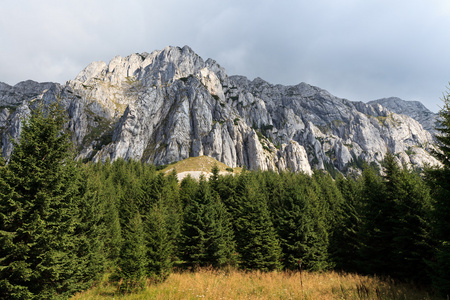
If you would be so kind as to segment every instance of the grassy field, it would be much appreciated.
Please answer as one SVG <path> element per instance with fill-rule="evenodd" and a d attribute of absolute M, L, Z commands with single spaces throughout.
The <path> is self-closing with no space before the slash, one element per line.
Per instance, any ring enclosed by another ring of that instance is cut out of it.
<path fill-rule="evenodd" d="M 156 284 L 147 284 L 143 290 L 122 294 L 117 293 L 117 287 L 106 280 L 94 288 L 74 296 L 72 300 L 91 299 L 326 299 L 439 299 L 412 285 L 397 283 L 392 280 L 384 280 L 374 277 L 370 277 L 353 274 L 330 272 L 320 273 L 302 272 L 269 272 L 271 273 L 234 271 L 225 272 L 205 269 L 194 273 L 172 273 L 164 283 Z"/>

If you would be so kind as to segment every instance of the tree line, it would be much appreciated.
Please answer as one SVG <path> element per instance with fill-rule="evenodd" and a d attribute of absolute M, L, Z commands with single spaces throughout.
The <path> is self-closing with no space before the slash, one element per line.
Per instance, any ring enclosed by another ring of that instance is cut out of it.
<path fill-rule="evenodd" d="M 339 174 L 334 178 L 322 171 L 317 171 L 311 176 L 300 173 L 247 171 L 232 175 L 219 175 L 219 168 L 213 167 L 211 177 L 195 180 L 188 176 L 179 182 L 175 171 L 164 175 L 152 165 L 119 159 L 112 162 L 83 164 L 75 161 L 69 134 L 63 130 L 65 121 L 63 113 L 57 104 L 38 108 L 23 125 L 22 133 L 7 164 L 0 157 L 0 299 L 64 299 L 76 292 L 88 288 L 107 271 L 123 290 L 137 288 L 148 280 L 157 283 L 165 280 L 174 269 L 193 270 L 204 267 L 270 271 L 303 269 L 312 271 L 337 270 L 384 276 L 434 285 L 443 295 L 450 294 L 450 101 L 448 96 L 441 112 L 437 156 L 444 166 L 420 172 L 397 165 L 394 154 L 388 154 L 382 164 L 382 172 L 366 165 L 361 176 L 346 178 Z"/>

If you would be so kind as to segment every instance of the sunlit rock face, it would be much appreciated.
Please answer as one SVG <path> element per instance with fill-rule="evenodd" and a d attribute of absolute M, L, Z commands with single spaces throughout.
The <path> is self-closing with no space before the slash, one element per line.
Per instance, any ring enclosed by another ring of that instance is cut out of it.
<path fill-rule="evenodd" d="M 417 101 L 406 101 L 396 97 L 390 97 L 376 100 L 368 102 L 368 104 L 374 104 L 376 103 L 381 105 L 395 113 L 407 115 L 420 123 L 424 129 L 429 131 L 434 134 L 435 132 L 436 121 L 438 117 L 438 114 L 434 113 L 425 107 L 421 102 Z"/>
<path fill-rule="evenodd" d="M 427 116 L 411 109 L 409 116 L 398 114 L 384 102 L 368 104 L 338 98 L 319 88 L 303 83 L 293 86 L 273 85 L 259 78 L 250 80 L 242 76 L 228 76 L 223 68 L 212 59 L 204 60 L 186 46 L 182 48 L 170 47 L 150 53 L 133 54 L 125 58 L 118 56 L 108 62 L 93 62 L 80 72 L 78 76 L 62 85 L 54 83 L 21 82 L 15 86 L 0 83 L 0 127 L 2 155 L 8 159 L 12 150 L 11 140 L 19 137 L 22 119 L 26 118 L 37 104 L 59 101 L 68 113 L 66 128 L 72 132 L 72 139 L 76 147 L 78 158 L 96 161 L 114 160 L 118 158 L 134 159 L 159 165 L 181 160 L 193 156 L 208 155 L 232 167 L 241 166 L 256 170 L 288 170 L 311 174 L 313 169 L 337 170 L 344 173 L 359 169 L 363 161 L 379 163 L 389 151 L 395 154 L 399 162 L 416 167 L 438 163 L 428 152 L 433 143 L 432 135 L 420 124 L 428 124 Z"/>

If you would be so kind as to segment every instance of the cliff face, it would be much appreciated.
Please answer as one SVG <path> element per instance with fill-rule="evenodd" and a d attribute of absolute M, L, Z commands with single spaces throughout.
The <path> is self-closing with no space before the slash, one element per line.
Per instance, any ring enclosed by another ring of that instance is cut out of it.
<path fill-rule="evenodd" d="M 425 107 L 421 102 L 415 101 L 406 101 L 396 97 L 389 97 L 368 102 L 368 104 L 373 104 L 377 103 L 385 107 L 395 113 L 407 115 L 417 121 L 422 125 L 424 129 L 434 134 L 435 132 L 435 124 L 439 114 L 434 113 Z"/>
<path fill-rule="evenodd" d="M 132 158 L 156 164 L 165 164 L 192 156 L 208 155 L 232 167 L 245 165 L 248 169 L 301 171 L 311 174 L 311 168 L 336 169 L 345 172 L 359 166 L 363 160 L 370 162 L 379 162 L 389 150 L 395 153 L 401 162 L 421 167 L 426 163 L 437 163 L 427 152 L 433 141 L 431 134 L 412 118 L 392 112 L 379 104 L 366 104 L 338 98 L 321 89 L 304 83 L 294 86 L 272 85 L 258 78 L 252 81 L 242 76 L 228 76 L 223 68 L 211 59 L 205 61 L 186 46 L 182 48 L 170 47 L 150 53 L 134 54 L 125 58 L 115 57 L 109 63 L 95 62 L 86 67 L 76 78 L 62 85 L 50 83 L 39 84 L 31 81 L 23 82 L 13 87 L 4 84 L 0 84 L 0 133 L 2 137 L 2 155 L 7 158 L 12 150 L 11 143 L 8 137 L 17 138 L 20 131 L 20 119 L 26 116 L 38 102 L 48 103 L 55 100 L 58 95 L 69 116 L 67 126 L 77 147 L 79 158 L 97 161 L 122 157 L 126 159 Z"/>

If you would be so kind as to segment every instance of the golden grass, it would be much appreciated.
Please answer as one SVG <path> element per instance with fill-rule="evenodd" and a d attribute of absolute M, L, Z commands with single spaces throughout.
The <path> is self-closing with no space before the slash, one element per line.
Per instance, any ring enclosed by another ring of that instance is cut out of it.
<path fill-rule="evenodd" d="M 364 299 L 438 299 L 431 296 L 424 290 L 419 289 L 413 285 L 397 283 L 391 280 L 382 280 L 378 278 L 346 273 L 328 272 L 322 273 L 302 272 L 272 272 L 266 273 L 257 271 L 253 272 L 246 272 L 233 270 L 228 272 L 204 269 L 197 272 L 173 273 L 165 282 L 158 284 L 148 284 L 143 290 L 123 295 L 119 294 L 115 286 L 106 281 L 98 286 L 74 296 L 72 300 L 93 299 L 235 299 Z"/>
<path fill-rule="evenodd" d="M 190 157 L 174 164 L 171 164 L 161 171 L 165 173 L 171 172 L 174 168 L 178 173 L 192 171 L 199 171 L 207 173 L 211 172 L 212 167 L 216 164 L 218 167 L 220 172 L 226 172 L 226 169 L 229 167 L 223 163 L 216 160 L 216 159 L 206 156 L 201 156 L 197 157 Z M 242 168 L 234 168 L 234 172 L 238 171 Z"/>

